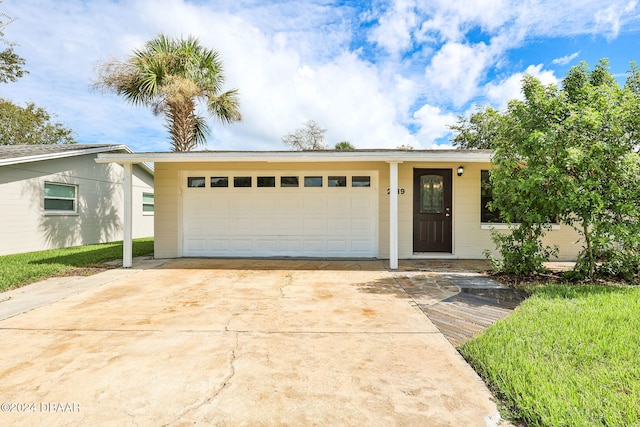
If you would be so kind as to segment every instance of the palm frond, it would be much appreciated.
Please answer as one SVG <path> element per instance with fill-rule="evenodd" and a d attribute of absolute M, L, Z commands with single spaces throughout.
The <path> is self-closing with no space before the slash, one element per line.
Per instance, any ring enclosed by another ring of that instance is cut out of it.
<path fill-rule="evenodd" d="M 150 106 L 155 114 L 165 114 L 166 124 L 175 151 L 186 151 L 205 142 L 209 129 L 205 118 L 195 114 L 196 101 L 203 101 L 206 105 L 208 112 L 222 123 L 230 123 L 242 119 L 239 109 L 238 93 L 236 89 L 221 93 L 225 78 L 222 61 L 216 51 L 202 46 L 197 38 L 190 36 L 186 39 L 173 39 L 161 33 L 153 39 L 148 41 L 143 48 L 135 50 L 125 62 L 111 60 L 102 65 L 96 87 L 117 93 L 134 105 L 143 105 Z"/>
<path fill-rule="evenodd" d="M 227 124 L 242 120 L 242 116 L 239 109 L 239 101 L 237 88 L 226 92 L 218 96 L 208 98 L 207 107 L 210 114 L 222 123 Z"/>

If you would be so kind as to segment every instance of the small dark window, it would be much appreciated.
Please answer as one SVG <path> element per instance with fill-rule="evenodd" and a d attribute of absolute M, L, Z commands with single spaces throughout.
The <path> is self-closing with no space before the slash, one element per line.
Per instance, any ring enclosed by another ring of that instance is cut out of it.
<path fill-rule="evenodd" d="M 346 183 L 347 181 L 346 176 L 329 176 L 328 179 L 328 187 L 346 187 Z"/>
<path fill-rule="evenodd" d="M 210 180 L 210 186 L 213 187 L 227 187 L 229 186 L 229 182 L 228 177 L 211 177 Z"/>
<path fill-rule="evenodd" d="M 370 187 L 370 185 L 371 181 L 370 176 L 353 176 L 352 179 L 352 187 Z"/>
<path fill-rule="evenodd" d="M 260 187 L 275 187 L 275 177 L 257 177 L 257 186 Z"/>
<path fill-rule="evenodd" d="M 492 186 L 490 180 L 490 171 L 486 170 L 481 170 L 481 222 L 486 223 L 497 223 L 502 222 L 500 218 L 499 212 L 490 210 L 488 204 L 493 201 L 492 192 Z"/>
<path fill-rule="evenodd" d="M 295 176 L 282 176 L 281 179 L 281 187 L 299 187 L 299 177 Z"/>
<path fill-rule="evenodd" d="M 493 201 L 493 197 L 492 192 L 493 192 L 492 185 L 490 181 L 490 170 L 481 170 L 481 222 L 486 223 L 505 223 L 506 221 L 502 218 L 499 210 L 495 210 L 491 211 L 488 206 L 489 203 Z M 550 218 L 543 222 L 551 224 L 557 224 L 557 219 L 550 219 Z M 517 217 L 514 222 L 518 223 L 519 221 Z"/>
<path fill-rule="evenodd" d="M 251 187 L 252 185 L 252 177 L 234 177 L 234 187 Z"/>
<path fill-rule="evenodd" d="M 323 183 L 323 178 L 320 176 L 306 176 L 304 179 L 304 186 L 307 187 L 322 187 Z"/>
<path fill-rule="evenodd" d="M 188 177 L 188 187 L 193 188 L 197 188 L 204 187 L 206 186 L 206 182 L 205 177 Z"/>

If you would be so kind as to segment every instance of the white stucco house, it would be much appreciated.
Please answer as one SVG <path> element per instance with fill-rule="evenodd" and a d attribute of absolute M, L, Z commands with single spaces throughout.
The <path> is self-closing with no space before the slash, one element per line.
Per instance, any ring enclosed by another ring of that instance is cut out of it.
<path fill-rule="evenodd" d="M 207 151 L 180 153 L 102 153 L 97 158 L 98 164 L 119 163 L 129 170 L 144 162 L 153 162 L 155 167 L 155 257 L 279 257 L 374 258 L 389 259 L 390 268 L 397 268 L 398 259 L 434 258 L 455 259 L 482 259 L 484 250 L 494 248 L 490 235 L 492 228 L 506 228 L 486 209 L 488 172 L 490 168 L 491 152 L 486 150 L 368 150 L 328 151 Z M 559 245 L 561 260 L 574 260 L 579 250 L 578 234 L 569 226 L 555 225 L 546 238 L 546 243 Z M 130 265 L 126 242 L 124 266 Z M 130 208 L 136 209 L 136 201 L 130 201 Z"/>
<path fill-rule="evenodd" d="M 0 225 L 0 255 L 123 240 L 124 216 L 123 183 L 126 175 L 132 180 L 133 196 L 131 202 L 135 204 L 130 221 L 133 237 L 152 237 L 154 229 L 154 198 L 153 169 L 143 162 L 133 167 L 130 176 L 125 174 L 123 166 L 116 164 L 98 164 L 95 160 L 100 153 L 131 154 L 131 150 L 123 145 L 75 145 L 0 145 L 0 210 L 2 218 Z"/>

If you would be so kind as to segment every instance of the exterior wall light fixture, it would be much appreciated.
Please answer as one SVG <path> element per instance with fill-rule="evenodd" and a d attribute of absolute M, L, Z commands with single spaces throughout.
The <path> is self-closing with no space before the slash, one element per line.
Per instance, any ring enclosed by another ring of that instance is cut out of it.
<path fill-rule="evenodd" d="M 458 176 L 462 176 L 464 172 L 464 168 L 462 165 L 457 168 L 457 174 Z"/>

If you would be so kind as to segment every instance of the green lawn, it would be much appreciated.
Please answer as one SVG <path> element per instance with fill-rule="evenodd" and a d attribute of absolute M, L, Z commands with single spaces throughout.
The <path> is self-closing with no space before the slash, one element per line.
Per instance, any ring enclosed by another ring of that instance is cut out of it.
<path fill-rule="evenodd" d="M 105 244 L 91 245 L 11 255 L 0 256 L 0 292 L 25 285 L 52 276 L 89 274 L 109 267 L 104 262 L 122 258 L 122 242 L 116 242 Z M 153 237 L 143 239 L 134 239 L 133 244 L 133 257 L 152 254 L 154 242 Z"/>
<path fill-rule="evenodd" d="M 503 404 L 503 414 L 528 426 L 640 426 L 640 287 L 613 287 L 578 285 L 550 285 L 529 288 L 534 293 L 511 316 L 495 324 L 478 337 L 462 346 L 459 350 L 483 378 Z"/>

